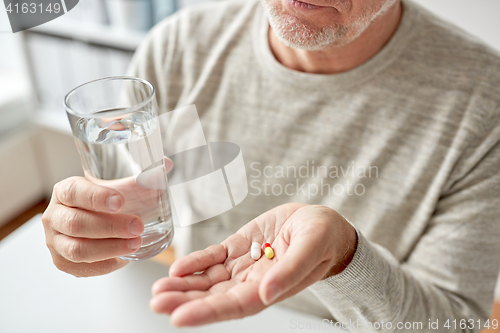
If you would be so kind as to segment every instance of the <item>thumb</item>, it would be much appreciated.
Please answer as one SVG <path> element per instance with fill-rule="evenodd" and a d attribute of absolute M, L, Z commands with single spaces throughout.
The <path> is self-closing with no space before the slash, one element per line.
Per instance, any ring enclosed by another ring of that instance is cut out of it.
<path fill-rule="evenodd" d="M 264 276 L 259 287 L 259 295 L 261 300 L 265 305 L 269 305 L 276 301 L 281 296 L 298 285 L 311 274 L 316 267 L 322 263 L 321 251 L 314 250 L 317 246 L 317 241 L 308 237 L 301 237 L 298 239 L 292 239 L 288 248 L 282 258 L 277 258 L 278 262 L 272 266 Z"/>

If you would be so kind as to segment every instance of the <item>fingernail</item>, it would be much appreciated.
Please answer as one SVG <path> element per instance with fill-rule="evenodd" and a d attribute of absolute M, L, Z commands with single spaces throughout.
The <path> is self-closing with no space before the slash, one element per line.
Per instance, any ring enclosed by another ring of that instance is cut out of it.
<path fill-rule="evenodd" d="M 137 249 L 141 246 L 142 242 L 142 240 L 139 236 L 138 238 L 136 238 L 129 240 L 128 244 L 130 249 Z"/>
<path fill-rule="evenodd" d="M 122 204 L 122 202 L 121 198 L 117 195 L 111 195 L 107 200 L 107 207 L 113 211 L 117 211 L 121 208 Z"/>
<path fill-rule="evenodd" d="M 275 284 L 271 284 L 267 289 L 266 296 L 266 300 L 265 298 L 264 303 L 265 305 L 269 305 L 271 304 L 278 299 L 281 294 L 281 289 Z"/>
<path fill-rule="evenodd" d="M 134 219 L 129 225 L 129 233 L 134 236 L 140 236 L 143 230 L 143 226 L 142 223 L 138 219 Z"/>

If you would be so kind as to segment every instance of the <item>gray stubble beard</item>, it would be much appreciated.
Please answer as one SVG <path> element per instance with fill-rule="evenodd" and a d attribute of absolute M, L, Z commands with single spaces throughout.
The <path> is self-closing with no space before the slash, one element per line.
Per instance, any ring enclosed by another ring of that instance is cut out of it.
<path fill-rule="evenodd" d="M 373 15 L 362 16 L 350 26 L 338 25 L 325 26 L 319 29 L 311 27 L 306 23 L 297 18 L 285 13 L 274 7 L 269 2 L 273 0 L 261 0 L 270 25 L 274 33 L 279 40 L 287 46 L 296 49 L 301 49 L 313 51 L 344 46 L 350 43 L 359 37 L 368 27 L 373 20 L 387 12 L 398 0 L 388 0 L 381 8 L 378 12 Z"/>

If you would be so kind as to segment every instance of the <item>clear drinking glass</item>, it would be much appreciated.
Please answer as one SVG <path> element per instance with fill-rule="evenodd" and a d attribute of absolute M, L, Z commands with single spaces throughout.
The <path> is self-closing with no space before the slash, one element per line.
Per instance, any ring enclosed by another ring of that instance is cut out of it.
<path fill-rule="evenodd" d="M 174 232 L 169 201 L 164 157 L 153 84 L 138 78 L 121 76 L 105 78 L 89 82 L 74 89 L 65 97 L 65 106 L 82 164 L 86 179 L 96 184 L 112 188 L 120 192 L 125 199 L 124 207 L 119 213 L 134 215 L 140 218 L 145 224 L 145 229 L 142 235 L 142 247 L 134 253 L 120 258 L 127 260 L 140 260 L 153 257 L 168 247 L 173 238 Z"/>

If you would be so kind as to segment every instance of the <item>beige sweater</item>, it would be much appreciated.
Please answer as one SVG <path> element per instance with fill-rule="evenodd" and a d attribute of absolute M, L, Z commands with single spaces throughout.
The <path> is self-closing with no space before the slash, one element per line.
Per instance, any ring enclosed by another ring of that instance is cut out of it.
<path fill-rule="evenodd" d="M 250 194 L 239 206 L 215 218 L 176 231 L 179 237 L 185 237 L 188 250 L 196 250 L 221 241 L 260 213 L 286 202 L 302 202 L 330 206 L 349 219 L 358 229 L 359 243 L 353 261 L 341 274 L 317 283 L 288 303 L 323 317 L 330 316 L 343 323 L 353 332 L 364 332 L 388 322 L 381 331 L 412 331 L 397 328 L 398 323 L 423 323 L 419 332 L 431 331 L 428 323 L 438 320 L 439 332 L 479 331 L 489 317 L 500 261 L 500 58 L 498 54 L 458 29 L 442 21 L 409 1 L 404 2 L 404 16 L 397 32 L 387 46 L 368 62 L 351 71 L 336 75 L 305 74 L 285 68 L 273 57 L 267 42 L 267 21 L 257 0 L 215 2 L 183 11 L 157 25 L 134 57 L 131 73 L 149 80 L 156 86 L 160 112 L 166 112 L 191 103 L 196 105 L 208 140 L 234 142 L 240 146 L 246 165 Z M 463 330 L 460 325 L 460 319 L 471 320 Z"/>

